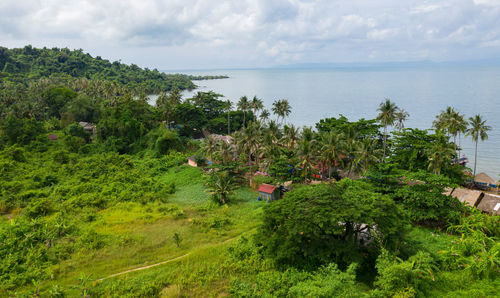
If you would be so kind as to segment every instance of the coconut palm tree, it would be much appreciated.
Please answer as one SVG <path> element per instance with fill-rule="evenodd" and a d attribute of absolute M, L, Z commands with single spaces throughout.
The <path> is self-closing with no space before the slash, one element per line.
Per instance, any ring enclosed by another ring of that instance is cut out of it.
<path fill-rule="evenodd" d="M 452 145 L 448 142 L 448 138 L 442 135 L 442 137 L 430 147 L 427 151 L 429 161 L 428 170 L 432 169 L 434 174 L 440 175 L 442 167 L 447 164 L 449 164 L 453 157 L 455 153 L 454 146 L 449 146 Z"/>
<path fill-rule="evenodd" d="M 343 136 L 333 131 L 328 131 L 330 132 L 325 132 L 320 135 L 320 157 L 322 162 L 324 166 L 328 168 L 328 177 L 331 178 L 331 169 L 336 166 L 342 165 L 343 161 L 342 146 L 343 148 Z"/>
<path fill-rule="evenodd" d="M 383 153 L 384 159 L 386 155 L 387 135 L 387 127 L 393 125 L 395 120 L 395 114 L 398 109 L 398 108 L 395 103 L 391 102 L 391 100 L 387 98 L 386 97 L 385 101 L 380 104 L 378 109 L 376 109 L 380 112 L 377 117 L 377 121 L 378 119 L 384 127 L 383 149 Z"/>
<path fill-rule="evenodd" d="M 228 101 L 225 101 L 225 105 L 224 107 L 227 112 L 228 134 L 229 136 L 230 132 L 230 112 L 232 108 L 232 102 L 230 100 L 226 100 Z"/>
<path fill-rule="evenodd" d="M 301 171 L 302 175 L 304 178 L 304 182 L 307 182 L 307 179 L 312 176 L 311 175 L 314 167 L 313 160 L 314 162 L 314 156 L 315 156 L 313 148 L 313 142 L 306 139 L 302 139 L 299 143 L 298 148 L 299 164 L 298 166 L 302 169 Z"/>
<path fill-rule="evenodd" d="M 408 119 L 409 115 L 410 114 L 403 109 L 398 109 L 396 113 L 395 114 L 396 127 L 401 131 L 404 129 L 404 122 Z"/>
<path fill-rule="evenodd" d="M 210 136 L 206 137 L 202 145 L 201 150 L 203 153 L 209 156 L 211 162 L 213 162 L 213 155 L 217 150 L 219 144 L 218 143 L 216 139 Z"/>
<path fill-rule="evenodd" d="M 243 126 L 245 126 L 246 122 L 246 113 L 248 110 L 250 105 L 247 97 L 246 96 L 242 96 L 237 104 L 237 108 L 242 111 L 243 111 L 244 115 L 244 121 Z"/>
<path fill-rule="evenodd" d="M 292 149 L 295 145 L 299 136 L 299 129 L 297 128 L 293 125 L 287 126 L 289 125 L 285 125 L 284 128 L 284 136 L 283 140 L 286 144 L 288 148 L 288 149 Z"/>
<path fill-rule="evenodd" d="M 470 135 L 475 143 L 475 153 L 474 166 L 473 177 L 475 178 L 477 162 L 477 154 L 478 142 L 480 138 L 482 142 L 488 139 L 488 135 L 487 132 L 491 130 L 490 126 L 486 125 L 486 120 L 482 119 L 481 115 L 475 115 L 474 117 L 470 117 L 469 119 L 469 123 L 470 127 L 467 130 L 467 135 Z"/>
<path fill-rule="evenodd" d="M 355 158 L 354 162 L 358 165 L 356 168 L 362 171 L 366 171 L 370 166 L 379 162 L 382 156 L 382 152 L 378 147 L 378 141 L 367 138 L 367 139 L 359 142 L 354 153 Z"/>
<path fill-rule="evenodd" d="M 281 118 L 282 125 L 287 116 L 288 117 L 291 112 L 291 107 L 287 99 L 280 99 L 282 100 L 277 100 L 273 102 L 273 106 L 272 110 L 274 114 L 278 117 L 278 121 Z"/>
<path fill-rule="evenodd" d="M 257 117 L 257 111 L 259 111 L 263 109 L 264 105 L 263 106 L 263 101 L 256 96 L 255 95 L 250 103 L 250 106 L 252 109 L 255 117 Z"/>
<path fill-rule="evenodd" d="M 448 129 L 449 133 L 453 136 L 454 141 L 455 151 L 457 154 L 457 158 L 459 155 L 457 151 L 457 137 L 458 135 L 460 139 L 460 134 L 465 132 L 467 128 L 467 122 L 465 119 L 464 115 L 462 115 L 456 111 L 453 110 L 453 112 L 448 118 Z"/>
<path fill-rule="evenodd" d="M 230 195 L 234 193 L 234 183 L 232 179 L 227 172 L 212 172 L 211 176 L 206 184 L 207 189 L 206 191 L 213 197 L 220 201 L 221 204 L 226 204 L 227 200 Z"/>
<path fill-rule="evenodd" d="M 264 109 L 261 111 L 260 118 L 263 122 L 266 122 L 269 118 L 270 114 L 268 110 Z"/>

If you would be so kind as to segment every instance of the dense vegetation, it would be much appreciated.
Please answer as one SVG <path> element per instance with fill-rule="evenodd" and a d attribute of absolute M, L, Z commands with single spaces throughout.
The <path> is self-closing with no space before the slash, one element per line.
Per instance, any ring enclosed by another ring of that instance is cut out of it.
<path fill-rule="evenodd" d="M 116 77 L 127 76 L 128 67 L 117 68 L 115 74 L 106 75 L 106 68 L 93 63 L 100 78 L 59 78 L 65 61 L 55 63 L 53 68 L 26 59 L 30 70 L 4 76 L 0 96 L 0 293 L 7 295 L 110 297 L 180 296 L 309 297 L 419 297 L 496 296 L 500 283 L 500 222 L 498 216 L 483 214 L 444 194 L 446 188 L 466 184 L 465 168 L 454 162 L 459 154 L 456 138 L 467 131 L 476 142 L 486 139 L 489 128 L 482 119 L 470 118 L 470 129 L 462 115 L 450 108 L 437 116 L 433 131 L 403 128 L 407 113 L 388 100 L 381 104 L 378 119 L 350 121 L 345 117 L 323 119 L 316 124 L 316 131 L 309 127 L 298 128 L 286 121 L 292 109 L 286 98 L 275 101 L 271 110 L 278 120 L 272 120 L 261 99 L 242 97 L 236 106 L 212 92 L 199 92 L 192 98 L 183 99 L 178 86 L 167 92 L 162 87 L 153 107 L 131 82 L 116 82 Z M 292 189 L 281 199 L 270 203 L 258 202 L 256 189 L 261 183 L 280 184 L 292 181 Z M 38 50 L 28 47 L 23 50 L 10 50 L 14 60 L 22 59 L 11 52 L 62 53 L 67 50 Z M 184 165 L 190 156 L 203 168 Z M 96 126 L 89 129 L 77 122 L 87 122 Z"/>
<path fill-rule="evenodd" d="M 0 47 L 0 80 L 4 82 L 10 82 L 27 84 L 38 79 L 51 77 L 70 78 L 79 78 L 98 81 L 105 80 L 124 87 L 148 94 L 156 94 L 162 91 L 169 91 L 175 88 L 182 89 L 192 89 L 196 87 L 190 80 L 219 79 L 227 78 L 227 76 L 192 76 L 177 74 L 166 74 L 156 70 L 143 69 L 134 64 L 127 65 L 117 61 L 112 62 L 98 56 L 94 57 L 80 49 L 74 50 L 54 48 L 50 49 L 46 48 L 40 49 L 27 46 L 23 48 L 11 49 Z"/>

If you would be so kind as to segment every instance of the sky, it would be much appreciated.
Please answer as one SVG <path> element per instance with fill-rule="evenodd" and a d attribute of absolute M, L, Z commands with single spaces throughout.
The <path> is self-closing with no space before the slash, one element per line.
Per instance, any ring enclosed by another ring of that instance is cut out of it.
<path fill-rule="evenodd" d="M 71 49 L 82 49 L 92 55 L 161 70 L 180 69 L 246 68 L 315 63 L 372 63 L 416 61 L 440 61 L 500 60 L 500 0 L 350 0 L 346 1 L 328 0 L 236 0 L 232 1 L 212 0 L 44 0 L 0 0 L 0 46 L 11 48 L 30 44 L 37 47 L 67 47 Z"/>

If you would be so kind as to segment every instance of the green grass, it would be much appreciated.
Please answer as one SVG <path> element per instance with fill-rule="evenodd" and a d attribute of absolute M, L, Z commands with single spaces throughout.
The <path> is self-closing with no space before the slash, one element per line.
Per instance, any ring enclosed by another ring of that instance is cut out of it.
<path fill-rule="evenodd" d="M 109 295 L 107 287 L 119 284 L 130 279 L 139 281 L 150 280 L 151 286 L 159 284 L 168 285 L 175 284 L 174 290 L 184 293 L 200 295 L 208 290 L 214 293 L 225 292 L 229 278 L 217 275 L 212 276 L 208 271 L 222 262 L 228 245 L 242 234 L 250 233 L 260 224 L 260 214 L 265 203 L 257 201 L 257 193 L 247 188 L 239 188 L 228 205 L 220 206 L 211 203 L 204 189 L 201 169 L 184 166 L 170 169 L 158 178 L 163 182 L 175 181 L 176 193 L 170 196 L 165 204 L 159 202 L 144 204 L 133 202 L 122 202 L 99 212 L 93 221 L 82 229 L 91 229 L 104 236 L 105 246 L 97 250 L 87 249 L 76 252 L 70 258 L 51 267 L 53 279 L 41 284 L 41 289 L 47 290 L 56 285 L 62 287 L 70 296 L 77 295 L 80 290 L 74 287 L 78 284 L 78 278 L 83 274 L 95 280 L 123 271 L 157 263 L 187 254 L 187 258 L 156 267 L 111 278 L 96 285 L 97 290 L 103 289 Z M 178 248 L 173 239 L 174 233 L 178 233 L 183 238 Z M 29 292 L 32 287 L 27 287 L 20 292 Z M 164 273 L 175 278 L 163 278 Z"/>

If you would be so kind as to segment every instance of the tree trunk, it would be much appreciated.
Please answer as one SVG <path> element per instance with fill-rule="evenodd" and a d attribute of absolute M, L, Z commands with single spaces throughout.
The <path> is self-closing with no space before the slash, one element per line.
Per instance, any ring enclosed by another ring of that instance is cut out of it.
<path fill-rule="evenodd" d="M 476 170 L 477 160 L 477 154 L 478 140 L 476 140 L 475 151 L 474 167 L 473 178 L 474 181 L 475 179 Z"/>
<path fill-rule="evenodd" d="M 387 132 L 387 125 L 385 125 L 384 128 L 384 137 L 383 144 L 384 142 L 383 147 L 384 147 L 383 150 L 383 156 L 385 160 L 386 154 L 386 148 Z"/>
<path fill-rule="evenodd" d="M 230 115 L 228 110 L 228 135 L 230 135 Z"/>

